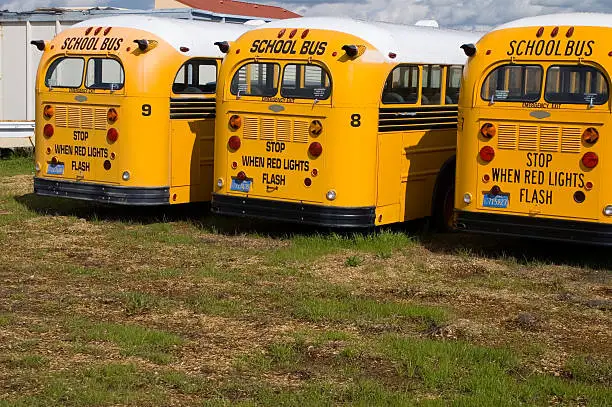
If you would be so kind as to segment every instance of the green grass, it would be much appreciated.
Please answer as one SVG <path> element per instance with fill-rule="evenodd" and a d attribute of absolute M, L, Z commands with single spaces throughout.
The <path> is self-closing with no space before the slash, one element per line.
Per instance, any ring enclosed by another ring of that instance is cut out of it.
<path fill-rule="evenodd" d="M 295 306 L 294 313 L 296 317 L 315 322 L 327 321 L 336 322 L 367 322 L 371 323 L 392 322 L 398 322 L 404 320 L 418 321 L 428 326 L 432 324 L 440 325 L 444 323 L 447 318 L 447 312 L 441 308 L 431 307 L 408 303 L 391 301 L 381 301 L 372 299 L 351 297 L 342 299 L 332 298 L 310 298 L 299 301 Z"/>
<path fill-rule="evenodd" d="M 31 157 L 13 157 L 8 159 L 0 159 L 0 176 L 12 176 L 19 175 L 23 174 L 34 175 L 34 159 Z"/>
<path fill-rule="evenodd" d="M 8 326 L 14 322 L 15 317 L 13 314 L 5 313 L 0 313 L 0 327 Z"/>
<path fill-rule="evenodd" d="M 181 346 L 184 342 L 182 338 L 174 334 L 164 331 L 146 328 L 137 325 L 127 324 L 118 324 L 103 322 L 95 322 L 84 319 L 74 319 L 68 322 L 68 327 L 73 341 L 83 341 L 87 342 L 98 341 L 107 341 L 119 346 L 121 354 L 127 356 L 138 356 L 159 364 L 164 364 L 169 363 L 172 357 L 172 353 Z"/>

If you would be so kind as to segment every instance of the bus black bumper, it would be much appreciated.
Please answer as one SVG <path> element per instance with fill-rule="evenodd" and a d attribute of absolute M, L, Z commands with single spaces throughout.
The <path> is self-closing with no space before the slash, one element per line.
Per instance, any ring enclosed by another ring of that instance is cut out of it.
<path fill-rule="evenodd" d="M 522 216 L 456 211 L 456 228 L 462 231 L 516 237 L 594 244 L 608 246 L 612 246 L 612 225 L 593 222 L 586 222 Z"/>
<path fill-rule="evenodd" d="M 93 201 L 112 204 L 142 206 L 165 205 L 169 204 L 169 187 L 153 187 L 149 188 L 135 187 L 122 187 L 88 183 L 59 180 L 53 180 L 36 177 L 34 179 L 34 191 L 37 195 L 68 198 L 75 199 Z"/>
<path fill-rule="evenodd" d="M 335 207 L 294 202 L 290 202 L 213 194 L 211 206 L 213 213 L 224 215 L 259 218 L 263 219 L 337 228 L 362 228 L 373 227 L 375 223 L 375 207 Z"/>

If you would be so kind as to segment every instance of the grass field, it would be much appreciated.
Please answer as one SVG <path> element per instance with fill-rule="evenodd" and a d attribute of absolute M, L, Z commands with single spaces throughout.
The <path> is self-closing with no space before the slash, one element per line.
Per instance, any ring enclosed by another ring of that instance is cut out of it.
<path fill-rule="evenodd" d="M 216 406 L 287 405 L 548 406 L 612 406 L 612 257 L 607 249 L 450 234 L 427 234 L 412 225 L 365 234 L 341 234 L 283 225 L 212 218 L 202 206 L 161 210 L 129 210 L 33 196 L 31 164 L 27 157 L 0 161 L 0 406 L 66 406 L 149 405 Z"/>

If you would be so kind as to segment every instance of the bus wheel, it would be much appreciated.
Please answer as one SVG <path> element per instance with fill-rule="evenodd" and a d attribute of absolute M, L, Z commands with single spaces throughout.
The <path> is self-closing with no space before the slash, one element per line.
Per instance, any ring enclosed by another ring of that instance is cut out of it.
<path fill-rule="evenodd" d="M 447 232 L 453 229 L 454 201 L 454 194 L 455 190 L 454 185 L 454 174 L 450 172 L 444 174 L 440 180 L 437 188 L 436 205 L 434 212 L 434 224 L 439 232 Z"/>

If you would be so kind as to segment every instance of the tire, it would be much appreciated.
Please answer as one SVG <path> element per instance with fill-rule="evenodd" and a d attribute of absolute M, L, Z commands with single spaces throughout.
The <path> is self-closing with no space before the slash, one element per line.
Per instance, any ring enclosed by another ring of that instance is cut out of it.
<path fill-rule="evenodd" d="M 446 170 L 440 177 L 436 186 L 436 194 L 433 215 L 433 223 L 436 229 L 441 232 L 450 232 L 453 228 L 454 206 L 454 191 L 455 193 L 454 183 L 455 175 L 453 170 Z"/>

